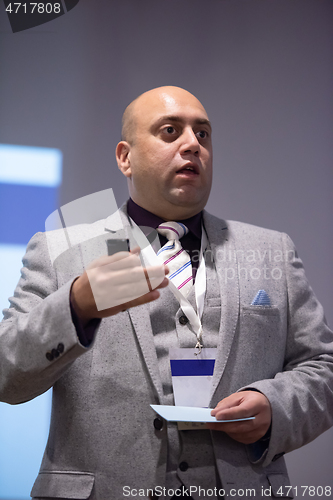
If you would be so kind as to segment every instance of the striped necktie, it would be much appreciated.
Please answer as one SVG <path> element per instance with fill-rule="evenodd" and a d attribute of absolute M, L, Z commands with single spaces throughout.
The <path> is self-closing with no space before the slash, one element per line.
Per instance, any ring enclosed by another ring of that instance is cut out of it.
<path fill-rule="evenodd" d="M 184 224 L 175 222 L 165 222 L 159 225 L 156 231 L 167 238 L 168 242 L 161 248 L 157 254 L 162 259 L 164 264 L 168 266 L 170 271 L 168 277 L 184 296 L 187 297 L 193 285 L 192 270 L 191 260 L 189 254 L 183 249 L 179 240 L 181 238 L 188 233 L 188 229 Z"/>

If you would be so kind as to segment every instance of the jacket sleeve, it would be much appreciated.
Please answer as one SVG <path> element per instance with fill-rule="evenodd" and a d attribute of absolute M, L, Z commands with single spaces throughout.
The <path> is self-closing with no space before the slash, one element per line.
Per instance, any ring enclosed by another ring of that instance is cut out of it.
<path fill-rule="evenodd" d="M 69 299 L 70 289 L 73 279 L 69 279 L 63 286 L 58 287 L 58 280 L 56 272 L 50 262 L 45 233 L 37 233 L 30 241 L 23 259 L 23 267 L 21 271 L 21 277 L 14 293 L 14 297 L 10 298 L 10 308 L 4 310 L 4 318 L 0 325 L 0 400 L 13 404 L 21 403 L 29 400 L 48 390 L 54 383 L 61 376 L 77 357 L 84 353 L 88 350 L 80 344 L 72 319 Z"/>
<path fill-rule="evenodd" d="M 261 391 L 269 399 L 272 409 L 272 424 L 269 445 L 261 459 L 264 466 L 282 455 L 306 444 L 333 425 L 333 332 L 328 328 L 324 315 L 323 308 L 316 298 L 306 278 L 302 262 L 298 257 L 293 243 L 286 234 L 282 234 L 282 239 L 285 255 L 290 257 L 285 260 L 288 309 L 288 330 L 284 369 L 272 379 L 257 381 L 247 387 Z"/>

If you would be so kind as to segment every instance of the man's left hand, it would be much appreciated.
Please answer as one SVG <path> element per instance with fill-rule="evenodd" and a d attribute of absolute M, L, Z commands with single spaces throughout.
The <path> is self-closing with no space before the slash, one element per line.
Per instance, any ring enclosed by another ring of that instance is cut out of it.
<path fill-rule="evenodd" d="M 216 417 L 219 420 L 224 420 L 244 418 L 255 416 L 254 420 L 229 423 L 212 423 L 206 425 L 210 430 L 220 430 L 225 432 L 232 438 L 244 444 L 250 444 L 256 442 L 265 435 L 269 428 L 271 423 L 271 407 L 269 402 L 265 395 L 259 392 L 250 390 L 247 390 L 232 394 L 218 403 L 216 407 L 212 410 L 211 415 Z"/>

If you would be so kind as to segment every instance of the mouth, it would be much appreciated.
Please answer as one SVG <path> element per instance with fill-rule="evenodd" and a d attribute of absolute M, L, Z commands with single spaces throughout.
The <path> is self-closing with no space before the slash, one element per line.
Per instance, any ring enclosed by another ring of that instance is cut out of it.
<path fill-rule="evenodd" d="M 180 175 L 191 176 L 195 175 L 199 175 L 199 166 L 194 163 L 189 162 L 176 171 L 176 174 Z"/>

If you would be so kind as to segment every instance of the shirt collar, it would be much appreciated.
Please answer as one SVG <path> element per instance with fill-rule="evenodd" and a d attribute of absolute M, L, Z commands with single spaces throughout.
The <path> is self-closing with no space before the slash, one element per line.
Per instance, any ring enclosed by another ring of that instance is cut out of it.
<path fill-rule="evenodd" d="M 134 202 L 130 197 L 127 203 L 127 210 L 128 214 L 138 226 L 147 226 L 156 229 L 161 223 L 165 222 L 163 219 L 141 207 Z M 190 232 L 194 235 L 199 239 L 201 239 L 202 225 L 202 212 L 201 212 L 187 219 L 175 222 L 181 222 L 186 225 Z"/>

